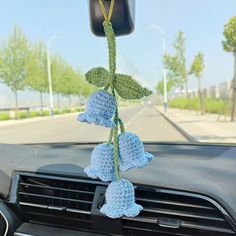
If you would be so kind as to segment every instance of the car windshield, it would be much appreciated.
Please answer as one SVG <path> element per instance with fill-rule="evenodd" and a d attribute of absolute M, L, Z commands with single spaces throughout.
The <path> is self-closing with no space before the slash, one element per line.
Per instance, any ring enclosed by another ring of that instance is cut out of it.
<path fill-rule="evenodd" d="M 118 95 L 119 111 L 125 130 L 137 134 L 143 141 L 236 143 L 236 0 L 214 0 L 196 1 L 182 0 L 150 1 L 135 0 L 135 29 L 130 35 L 117 37 L 117 73 L 128 75 L 153 92 L 141 99 L 125 99 Z M 91 68 L 100 67 L 108 69 L 108 55 L 106 38 L 94 36 L 90 28 L 89 2 L 82 0 L 9 0 L 1 1 L 0 14 L 0 143 L 20 144 L 30 143 L 99 142 L 108 139 L 110 129 L 97 125 L 90 125 L 77 119 L 78 115 L 88 112 L 86 105 L 89 97 L 99 89 L 90 84 L 85 75 Z"/>

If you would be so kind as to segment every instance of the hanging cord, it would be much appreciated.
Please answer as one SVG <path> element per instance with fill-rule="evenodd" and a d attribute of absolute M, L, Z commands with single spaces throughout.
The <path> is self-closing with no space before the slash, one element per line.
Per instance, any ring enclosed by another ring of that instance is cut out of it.
<path fill-rule="evenodd" d="M 109 61 L 109 67 L 111 79 L 112 84 L 114 84 L 115 75 L 116 67 L 116 44 L 115 35 L 112 27 L 112 23 L 108 21 L 104 21 L 103 24 L 105 34 L 107 38 L 108 43 Z"/>

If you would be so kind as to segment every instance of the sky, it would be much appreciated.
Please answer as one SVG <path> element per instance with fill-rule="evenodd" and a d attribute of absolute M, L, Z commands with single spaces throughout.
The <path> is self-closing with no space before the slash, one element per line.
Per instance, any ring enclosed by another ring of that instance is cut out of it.
<path fill-rule="evenodd" d="M 117 63 L 118 71 L 135 76 L 143 85 L 153 88 L 157 82 L 161 77 L 162 71 L 161 52 L 161 39 L 160 32 L 148 26 L 148 24 L 156 24 L 162 27 L 165 31 L 167 52 L 173 53 L 173 49 L 172 45 L 178 30 L 183 30 L 186 40 L 186 50 L 187 66 L 189 67 L 195 55 L 200 51 L 204 54 L 205 62 L 205 68 L 202 85 L 205 87 L 216 84 L 232 79 L 233 73 L 233 58 L 230 53 L 226 53 L 222 50 L 223 30 L 224 25 L 232 16 L 236 15 L 236 0 L 136 0 L 135 29 L 131 35 L 119 37 L 117 39 L 117 48 L 118 54 Z M 89 21 L 88 0 L 0 0 L 0 43 L 7 38 L 12 29 L 15 24 L 20 26 L 28 38 L 33 42 L 40 40 L 46 42 L 53 36 L 58 35 L 57 39 L 50 45 L 50 50 L 54 53 L 58 53 L 76 68 L 78 68 L 84 73 L 93 67 L 102 66 L 107 67 L 108 63 L 107 56 L 107 47 L 105 38 L 95 37 L 90 30 Z M 0 106 L 6 106 L 12 104 L 13 100 L 13 96 L 10 90 L 5 86 L 0 84 Z M 36 103 L 38 100 L 37 94 L 27 91 L 23 91 L 19 96 L 21 103 L 27 104 Z M 197 85 L 195 77 L 189 77 L 190 88 L 195 89 Z"/>

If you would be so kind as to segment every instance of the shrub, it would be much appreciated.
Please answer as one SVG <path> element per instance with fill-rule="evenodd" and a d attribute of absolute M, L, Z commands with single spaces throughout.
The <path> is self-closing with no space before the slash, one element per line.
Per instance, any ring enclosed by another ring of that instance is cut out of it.
<path fill-rule="evenodd" d="M 31 111 L 30 113 L 30 117 L 36 117 L 41 115 L 42 114 L 38 111 Z"/>
<path fill-rule="evenodd" d="M 9 120 L 10 118 L 10 116 L 8 112 L 1 112 L 0 115 L 0 120 L 3 120 L 1 121 L 5 120 Z"/>
<path fill-rule="evenodd" d="M 19 117 L 20 119 L 24 119 L 28 118 L 30 114 L 28 112 L 24 111 L 20 111 L 19 113 Z"/>
<path fill-rule="evenodd" d="M 77 108 L 75 110 L 76 112 L 80 112 L 84 111 L 84 108 L 82 107 Z"/>
<path fill-rule="evenodd" d="M 58 115 L 59 113 L 59 109 L 54 109 L 54 115 Z"/>
<path fill-rule="evenodd" d="M 62 114 L 69 113 L 71 113 L 71 109 L 67 108 L 63 108 L 65 109 L 62 109 Z"/>
<path fill-rule="evenodd" d="M 50 111 L 43 111 L 42 116 L 49 116 L 50 115 Z"/>
<path fill-rule="evenodd" d="M 203 104 L 205 112 L 209 113 L 224 114 L 228 113 L 228 102 L 221 99 L 204 98 L 204 104 Z M 169 107 L 181 109 L 186 109 L 191 110 L 200 111 L 200 105 L 199 98 L 192 98 L 186 99 L 188 98 L 178 97 L 180 98 L 175 98 L 169 101 Z"/>
<path fill-rule="evenodd" d="M 224 114 L 228 111 L 226 110 L 227 108 L 227 102 L 219 99 L 220 100 L 214 100 L 209 98 L 206 102 L 205 107 L 206 112 L 220 114 Z"/>

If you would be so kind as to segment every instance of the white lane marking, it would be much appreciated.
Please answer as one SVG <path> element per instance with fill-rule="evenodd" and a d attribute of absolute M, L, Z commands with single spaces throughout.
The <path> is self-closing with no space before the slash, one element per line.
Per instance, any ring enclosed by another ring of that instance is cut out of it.
<path fill-rule="evenodd" d="M 139 116 L 144 110 L 145 109 L 147 108 L 145 107 L 144 107 L 137 113 L 136 114 L 136 115 L 131 118 L 125 125 L 125 129 L 126 128 Z"/>

